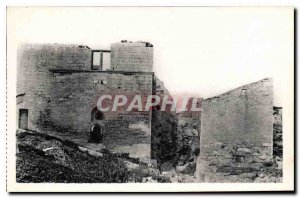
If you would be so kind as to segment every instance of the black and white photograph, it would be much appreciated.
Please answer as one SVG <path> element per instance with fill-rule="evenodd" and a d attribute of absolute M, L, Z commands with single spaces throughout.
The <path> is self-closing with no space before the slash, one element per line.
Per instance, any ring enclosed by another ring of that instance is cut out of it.
<path fill-rule="evenodd" d="M 271 191 L 294 190 L 294 8 L 290 7 L 16 7 L 7 7 L 7 102 L 8 190 L 12 192 L 24 191 L 81 192 L 132 192 L 147 191 L 151 192 L 202 191 Z"/>

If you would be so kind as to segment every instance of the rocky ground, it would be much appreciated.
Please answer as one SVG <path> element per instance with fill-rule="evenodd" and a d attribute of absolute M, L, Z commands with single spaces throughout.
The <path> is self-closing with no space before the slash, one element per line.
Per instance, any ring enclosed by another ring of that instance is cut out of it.
<path fill-rule="evenodd" d="M 125 154 L 113 154 L 106 150 L 96 147 L 86 147 L 80 146 L 73 141 L 62 139 L 58 136 L 52 136 L 42 133 L 20 130 L 17 131 L 17 182 L 26 183 L 47 183 L 51 182 L 60 183 L 115 183 L 136 182 L 165 183 L 169 182 L 176 183 L 192 183 L 197 181 L 194 175 L 196 168 L 196 156 L 198 155 L 197 144 L 193 144 L 193 140 L 194 134 L 190 132 L 194 130 L 195 126 L 179 123 L 178 127 L 182 130 L 182 145 L 176 146 L 172 156 L 167 156 L 166 153 L 158 153 L 165 158 L 155 161 L 149 165 L 132 158 Z M 268 162 L 230 163 L 221 163 L 209 164 L 209 173 L 205 179 L 205 182 L 270 182 L 274 183 L 282 181 L 282 130 L 281 109 L 277 108 L 274 111 L 274 131 L 273 160 Z M 171 133 L 168 140 L 173 137 Z"/>
<path fill-rule="evenodd" d="M 282 170 L 274 160 L 269 162 L 259 163 L 239 163 L 211 165 L 209 168 L 208 173 L 205 178 L 205 182 L 209 182 L 228 183 L 278 183 L 282 182 Z"/>
<path fill-rule="evenodd" d="M 250 160 L 245 163 L 223 163 L 219 161 L 213 162 L 209 164 L 208 170 L 204 179 L 205 182 L 230 182 L 247 183 L 251 182 L 258 183 L 278 183 L 282 182 L 283 173 L 282 170 L 283 149 L 282 138 L 282 107 L 273 107 L 274 112 L 273 114 L 274 118 L 273 129 L 273 158 L 268 161 L 263 160 L 261 161 Z M 239 152 L 243 152 L 248 153 L 248 149 L 244 149 Z"/>
<path fill-rule="evenodd" d="M 72 142 L 44 134 L 28 131 L 19 131 L 17 133 L 17 159 L 16 176 L 17 182 L 24 183 L 110 183 L 139 182 L 159 182 L 163 183 L 172 181 L 168 177 L 164 176 L 159 170 L 142 163 L 135 159 L 129 158 L 126 154 L 122 155 L 116 155 L 104 150 L 100 152 L 79 146 Z"/>

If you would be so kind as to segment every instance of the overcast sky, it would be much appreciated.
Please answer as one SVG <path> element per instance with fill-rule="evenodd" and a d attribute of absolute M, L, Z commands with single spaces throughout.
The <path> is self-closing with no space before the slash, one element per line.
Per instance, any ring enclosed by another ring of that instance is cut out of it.
<path fill-rule="evenodd" d="M 163 81 L 172 94 L 186 94 L 205 98 L 214 96 L 243 85 L 268 77 L 274 78 L 274 93 L 275 105 L 281 106 L 282 100 L 285 94 L 285 88 L 293 77 L 293 10 L 288 8 L 175 8 L 170 7 L 166 8 L 8 8 L 8 47 L 15 49 L 18 43 L 62 43 L 83 44 L 95 49 L 110 49 L 110 44 L 122 40 L 141 41 L 150 41 L 154 46 L 154 71 L 159 79 Z"/>

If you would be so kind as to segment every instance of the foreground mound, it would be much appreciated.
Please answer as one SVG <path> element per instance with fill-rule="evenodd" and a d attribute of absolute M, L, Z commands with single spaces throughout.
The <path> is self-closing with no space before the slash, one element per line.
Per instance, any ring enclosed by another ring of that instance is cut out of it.
<path fill-rule="evenodd" d="M 47 183 L 51 182 L 60 183 L 119 183 L 130 182 L 136 180 L 133 176 L 132 172 L 128 170 L 123 160 L 108 152 L 101 153 L 101 156 L 93 156 L 87 152 L 81 151 L 77 145 L 71 142 L 47 135 L 34 132 L 25 131 L 21 132 L 17 132 L 17 182 L 26 183 L 39 183 L 43 182 Z"/>

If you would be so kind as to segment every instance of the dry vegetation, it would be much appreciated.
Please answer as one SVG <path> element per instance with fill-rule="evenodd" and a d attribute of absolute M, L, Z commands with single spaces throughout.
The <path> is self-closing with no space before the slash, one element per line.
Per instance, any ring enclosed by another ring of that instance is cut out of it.
<path fill-rule="evenodd" d="M 81 151 L 77 145 L 71 142 L 47 135 L 33 132 L 24 131 L 17 133 L 18 144 L 17 161 L 17 182 L 24 183 L 47 183 L 51 182 L 56 183 L 113 183 L 138 182 L 147 181 L 147 178 L 151 177 L 151 181 L 154 180 L 158 182 L 169 182 L 167 178 L 159 175 L 159 172 L 153 170 L 133 159 L 129 159 L 127 155 L 124 160 L 123 156 L 113 154 L 107 151 L 101 153 L 101 156 L 96 156 L 92 155 L 87 152 Z M 128 163 L 133 164 L 133 162 L 138 163 L 134 169 L 129 169 L 127 165 Z"/>

